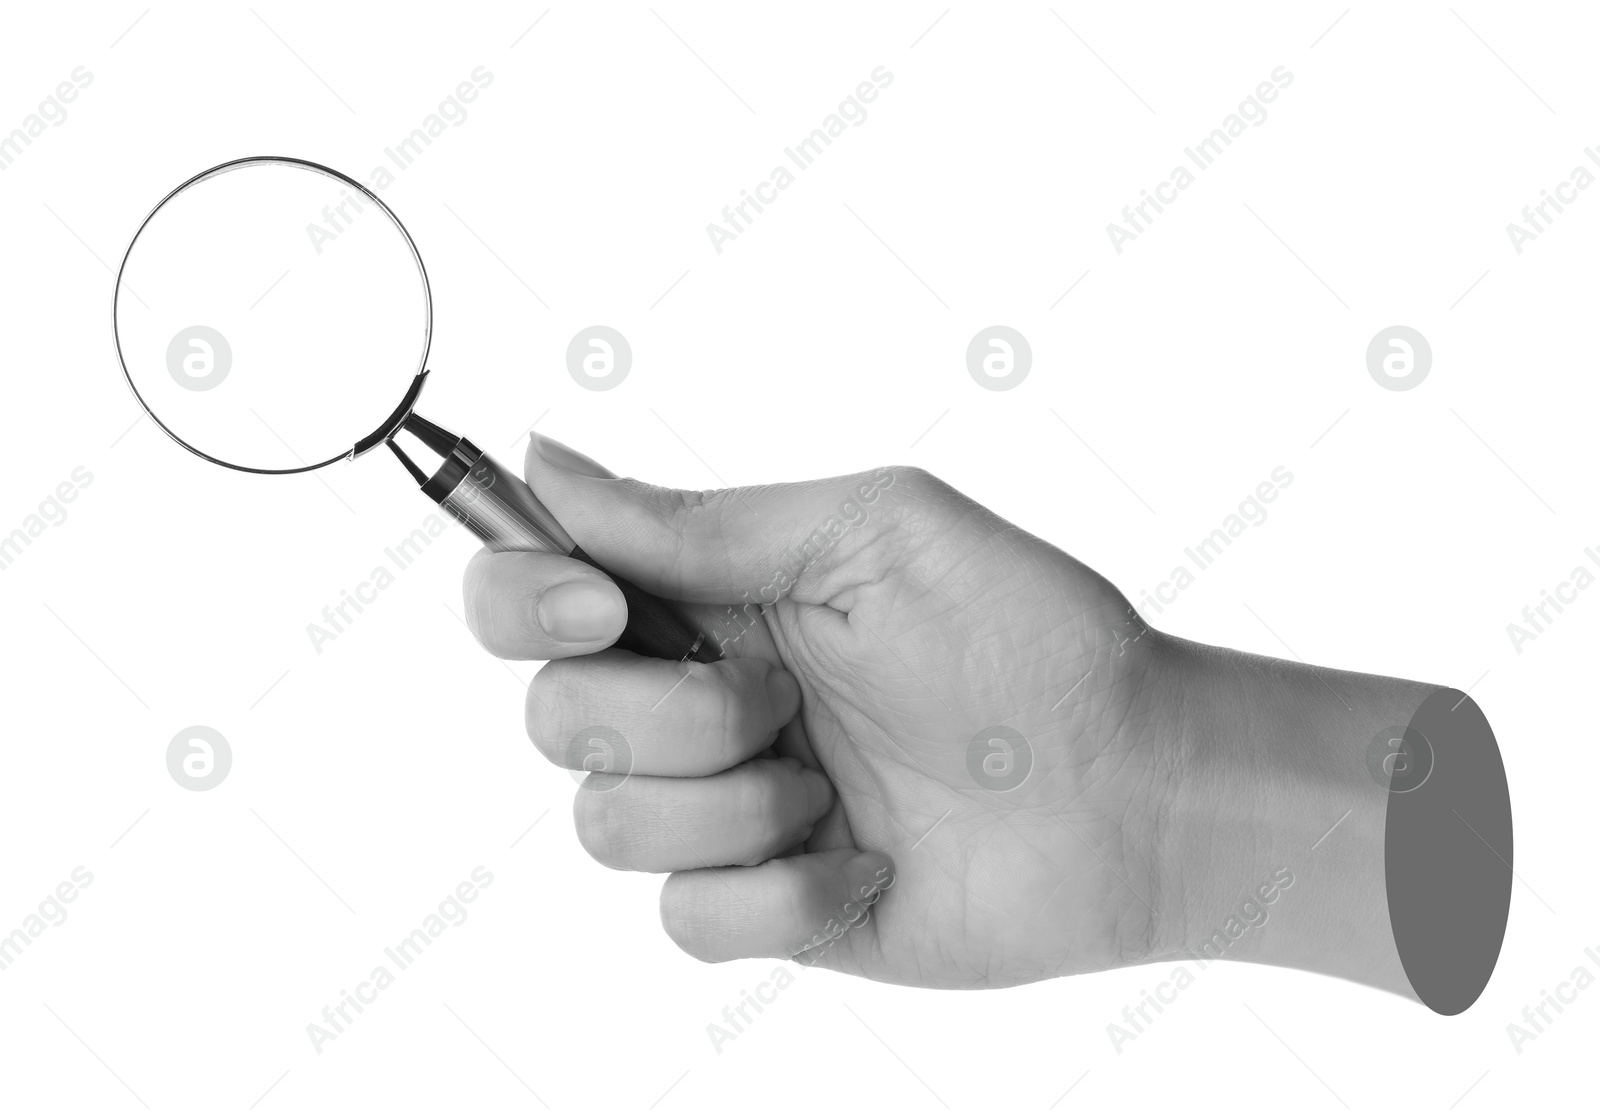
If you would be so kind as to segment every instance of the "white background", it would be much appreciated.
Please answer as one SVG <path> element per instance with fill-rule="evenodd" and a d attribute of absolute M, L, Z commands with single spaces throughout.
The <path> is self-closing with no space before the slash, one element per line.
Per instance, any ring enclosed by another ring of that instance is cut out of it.
<path fill-rule="evenodd" d="M 95 880 L 0 978 L 0 1111 L 15 1114 L 310 1115 L 637 1111 L 686 1114 L 1153 1112 L 1212 1100 L 1217 1111 L 1494 1113 L 1578 1096 L 1600 1027 L 1600 993 L 1586 992 L 1519 1056 L 1505 1030 L 1600 944 L 1593 888 L 1594 653 L 1600 591 L 1589 591 L 1519 654 L 1505 628 L 1600 544 L 1592 497 L 1594 247 L 1600 239 L 1600 190 L 1589 190 L 1518 256 L 1504 229 L 1600 143 L 1591 16 L 1575 7 L 1269 5 L 1228 8 L 1060 5 L 690 6 L 266 5 L 26 5 L 4 15 L 0 131 L 16 127 L 79 65 L 94 81 L 0 176 L 0 283 L 7 393 L 0 536 L 18 527 L 80 465 L 94 480 L 0 577 L 7 763 L 0 787 L 0 931 L 12 928 L 80 864 Z M 1448 1020 L 1389 995 L 1321 977 L 1242 965 L 1213 966 L 1119 1056 L 1105 1032 L 1168 965 L 978 994 L 898 989 L 807 971 L 719 1055 L 705 1029 L 778 965 L 764 960 L 709 967 L 680 954 L 658 927 L 656 878 L 603 870 L 578 847 L 568 817 L 574 781 L 542 760 L 522 734 L 522 693 L 536 666 L 491 661 L 460 622 L 460 571 L 476 543 L 454 526 L 320 654 L 305 630 L 430 512 L 395 463 L 378 454 L 315 477 L 254 478 L 209 467 L 141 420 L 114 362 L 110 271 L 148 207 L 189 174 L 237 155 L 293 153 L 364 176 L 478 65 L 494 75 L 476 102 L 384 195 L 411 228 L 434 280 L 436 324 L 427 413 L 517 464 L 531 424 L 623 472 L 696 489 L 916 463 L 1096 567 L 1138 598 L 1281 464 L 1295 477 L 1270 512 L 1152 623 L 1200 641 L 1472 689 L 1497 731 L 1513 790 L 1518 878 L 1501 965 L 1476 1007 Z M 854 127 L 719 256 L 704 230 L 879 65 L 895 79 Z M 320 1057 L 305 1029 L 480 864 L 495 884 Z M 1295 78 L 1250 130 L 1120 256 L 1104 230 L 1279 65 Z M 588 392 L 563 367 L 568 340 L 596 322 L 628 336 L 636 364 L 618 389 Z M 993 323 L 1024 332 L 1035 367 L 1014 391 L 986 392 L 965 371 L 968 340 Z M 1435 365 L 1417 390 L 1386 392 L 1366 372 L 1368 340 L 1398 323 L 1430 339 Z M 166 772 L 168 740 L 195 723 L 227 736 L 234 768 L 215 790 L 188 792 Z"/>

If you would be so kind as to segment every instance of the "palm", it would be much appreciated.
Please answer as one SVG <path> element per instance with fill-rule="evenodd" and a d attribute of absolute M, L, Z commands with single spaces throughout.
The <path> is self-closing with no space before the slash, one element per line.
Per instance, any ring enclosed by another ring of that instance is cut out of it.
<path fill-rule="evenodd" d="M 896 863 L 896 882 L 869 922 L 828 945 L 816 963 L 867 978 L 931 987 L 1003 986 L 1130 962 L 1148 954 L 1151 934 L 1149 845 L 1128 837 L 1142 834 L 1141 807 L 1161 765 L 1140 718 L 1142 668 L 1153 644 L 1116 589 L 1070 557 L 985 512 L 968 507 L 931 524 L 908 517 L 859 542 L 843 568 L 860 567 L 861 579 L 841 591 L 836 578 L 828 586 L 827 611 L 805 585 L 767 611 L 764 627 L 747 635 L 740 652 L 782 662 L 802 682 L 802 717 L 783 731 L 774 749 L 825 771 L 840 797 L 804 846 L 811 852 L 843 847 L 887 851 Z M 1009 583 L 994 584 L 995 571 L 1009 571 Z"/>

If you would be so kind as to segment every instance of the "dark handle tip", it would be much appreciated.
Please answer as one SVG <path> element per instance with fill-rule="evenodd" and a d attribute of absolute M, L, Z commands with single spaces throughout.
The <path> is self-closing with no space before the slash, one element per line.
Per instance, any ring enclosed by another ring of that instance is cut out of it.
<path fill-rule="evenodd" d="M 580 547 L 574 547 L 571 556 L 605 572 L 622 591 L 628 610 L 627 626 L 613 646 L 642 655 L 676 661 L 690 660 L 709 664 L 723 658 L 716 642 L 682 617 L 674 606 L 640 589 L 630 581 L 607 571 Z"/>

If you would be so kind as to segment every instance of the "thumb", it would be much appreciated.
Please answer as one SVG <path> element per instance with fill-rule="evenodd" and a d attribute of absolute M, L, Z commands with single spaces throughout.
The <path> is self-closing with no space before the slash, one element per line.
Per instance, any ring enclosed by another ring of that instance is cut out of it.
<path fill-rule="evenodd" d="M 582 548 L 604 567 L 651 590 L 681 601 L 707 603 L 772 602 L 792 594 L 797 586 L 810 588 L 806 597 L 824 601 L 830 593 L 813 594 L 842 561 L 883 530 L 866 532 L 869 521 L 883 520 L 899 506 L 909 470 L 889 468 L 823 480 L 701 491 L 675 490 L 615 476 L 586 457 L 552 439 L 533 434 L 526 458 L 525 473 L 531 487 Z"/>

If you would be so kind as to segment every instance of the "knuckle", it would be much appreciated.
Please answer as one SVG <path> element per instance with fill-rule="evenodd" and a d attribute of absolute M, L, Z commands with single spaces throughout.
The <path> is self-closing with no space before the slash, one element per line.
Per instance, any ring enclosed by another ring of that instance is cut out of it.
<path fill-rule="evenodd" d="M 887 466 L 879 469 L 878 474 L 891 476 L 896 487 L 902 486 L 912 494 L 926 496 L 941 496 L 950 492 L 952 488 L 941 479 L 926 469 L 918 466 Z"/>
<path fill-rule="evenodd" d="M 470 562 L 463 577 L 463 606 L 468 627 L 485 650 L 495 656 L 508 659 L 526 657 L 528 643 L 535 635 L 528 620 L 532 616 L 521 600 L 518 574 L 505 553 L 484 552 L 477 553 Z"/>
<path fill-rule="evenodd" d="M 663 886 L 660 903 L 660 913 L 663 929 L 680 949 L 694 958 L 707 962 L 715 961 L 703 933 L 705 922 L 700 912 L 700 894 L 693 874 L 680 872 L 670 875 Z"/>
<path fill-rule="evenodd" d="M 474 556 L 464 572 L 462 583 L 463 607 L 468 627 L 480 645 L 492 654 L 497 652 L 494 629 L 495 611 L 492 604 L 493 596 L 489 581 L 484 551 Z"/>
<path fill-rule="evenodd" d="M 667 525 L 675 532 L 684 535 L 719 534 L 729 500 L 736 491 L 730 489 L 688 490 L 660 489 L 659 494 L 659 508 Z"/>
<path fill-rule="evenodd" d="M 880 487 L 894 495 L 888 506 L 887 523 L 904 538 L 930 538 L 960 523 L 964 517 L 975 516 L 982 522 L 993 516 L 940 478 L 923 468 L 912 466 L 882 467 L 878 474 L 891 479 Z"/>
<path fill-rule="evenodd" d="M 765 693 L 765 666 L 754 660 L 735 659 L 710 666 L 699 714 L 701 725 L 720 745 L 722 759 L 730 765 L 744 759 L 750 747 L 766 734 L 769 718 Z"/>
<path fill-rule="evenodd" d="M 595 789 L 585 782 L 574 801 L 574 822 L 580 845 L 600 864 L 612 869 L 623 870 L 635 869 L 641 845 L 625 800 L 619 799 L 616 789 L 607 788 Z"/>
<path fill-rule="evenodd" d="M 740 732 L 743 719 L 741 705 L 723 679 L 719 678 L 708 686 L 703 687 L 698 702 L 698 723 L 709 739 L 718 743 L 719 760 L 728 765 L 734 764 L 743 754 Z"/>
<path fill-rule="evenodd" d="M 679 531 L 685 521 L 697 516 L 714 501 L 716 491 L 681 490 L 647 483 L 638 483 L 640 496 L 646 507 L 664 527 L 674 532 Z"/>
<path fill-rule="evenodd" d="M 687 516 L 695 514 L 704 509 L 714 498 L 716 491 L 712 490 L 678 490 L 673 492 L 673 511 L 681 513 Z"/>
<path fill-rule="evenodd" d="M 564 672 L 562 662 L 552 661 L 536 675 L 529 687 L 525 713 L 526 728 L 529 738 L 545 757 L 556 764 L 562 764 L 564 746 L 562 735 L 565 722 L 561 714 L 570 701 L 570 688 L 562 679 Z"/>
<path fill-rule="evenodd" d="M 762 767 L 751 771 L 747 780 L 748 786 L 746 803 L 747 809 L 757 823 L 762 825 L 781 824 L 782 809 L 785 801 L 781 791 L 781 769 L 769 767 Z"/>
<path fill-rule="evenodd" d="M 765 852 L 783 841 L 792 829 L 792 822 L 786 818 L 787 799 L 782 792 L 784 785 L 778 770 L 763 767 L 742 773 L 742 787 L 739 793 L 740 813 L 747 834 L 755 838 L 757 851 L 750 861 L 755 864 L 766 860 Z"/>
<path fill-rule="evenodd" d="M 578 841 L 594 860 L 603 865 L 610 864 L 611 845 L 605 805 L 595 804 L 594 797 L 584 796 L 584 789 L 578 789 L 578 796 L 573 797 L 573 828 L 578 834 Z"/>

